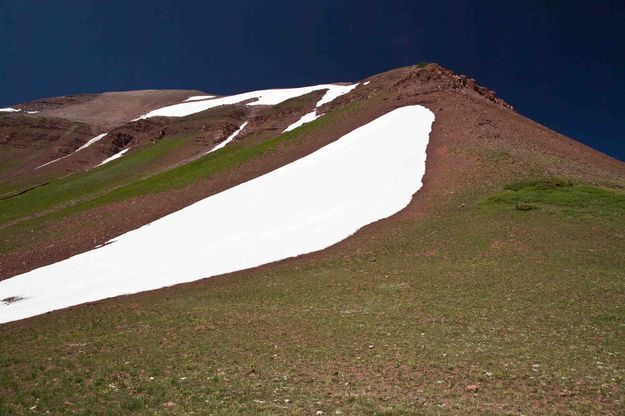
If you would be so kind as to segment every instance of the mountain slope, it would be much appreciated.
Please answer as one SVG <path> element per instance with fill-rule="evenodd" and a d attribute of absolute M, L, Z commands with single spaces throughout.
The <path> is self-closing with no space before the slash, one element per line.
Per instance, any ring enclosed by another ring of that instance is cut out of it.
<path fill-rule="evenodd" d="M 120 295 L 153 289 L 244 269 L 323 249 L 349 236 L 363 226 L 391 215 L 405 207 L 420 186 L 425 167 L 425 151 L 432 122 L 434 118 L 431 112 L 420 106 L 410 106 L 395 110 L 353 131 L 310 155 L 262 176 L 192 205 L 108 242 L 102 247 L 53 265 L 0 282 L 0 299 L 13 299 L 0 310 L 0 323 L 16 320 L 78 304 Z M 379 173 L 368 168 L 374 161 L 384 166 Z M 254 210 L 250 212 L 249 204 L 254 203 Z"/>
<path fill-rule="evenodd" d="M 192 284 L 86 305 L 3 326 L 6 341 L 3 346 L 0 394 L 6 413 L 24 413 L 29 409 L 118 414 L 161 412 L 186 415 L 190 412 L 292 414 L 341 411 L 345 414 L 622 413 L 623 407 L 623 306 L 625 165 L 522 117 L 486 89 L 437 65 L 401 68 L 363 80 L 356 88 L 319 108 L 326 115 L 286 133 L 281 132 L 314 109 L 325 92 L 317 91 L 268 107 L 241 104 L 211 109 L 179 119 L 155 118 L 118 127 L 136 143 L 123 158 L 1 201 L 2 277 L 8 277 L 69 257 L 216 193 L 293 162 L 394 109 L 418 103 L 436 114 L 430 136 L 423 186 L 401 213 L 367 226 L 353 236 L 321 252 Z M 225 147 L 202 157 L 216 143 L 221 142 L 247 121 L 246 127 Z M 215 131 L 215 141 L 203 139 L 206 132 Z M 20 190 L 17 178 L 6 183 Z"/>
<path fill-rule="evenodd" d="M 92 248 L 126 231 L 147 223 L 210 195 L 246 181 L 306 155 L 394 108 L 417 103 L 431 109 L 441 121 L 434 125 L 428 155 L 431 161 L 424 180 L 436 181 L 422 190 L 437 198 L 466 187 L 492 189 L 516 178 L 561 175 L 601 184 L 622 184 L 623 164 L 555 133 L 522 117 L 492 98 L 492 93 L 476 90 L 474 84 L 435 65 L 422 68 L 405 68 L 373 77 L 349 93 L 326 105 L 327 116 L 294 131 L 279 135 L 287 127 L 309 111 L 324 94 L 318 91 L 266 108 L 235 105 L 215 108 L 180 119 L 153 119 L 132 123 L 110 134 L 91 148 L 109 149 L 94 165 L 130 145 L 132 151 L 116 163 L 56 182 L 25 194 L 17 200 L 10 198 L 3 202 L 3 213 L 15 212 L 0 224 L 1 251 L 8 255 L 0 271 L 0 279 Z M 212 140 L 222 141 L 246 120 L 250 122 L 230 147 L 203 157 L 210 147 Z M 11 253 L 12 249 L 33 245 L 38 255 L 34 260 L 31 251 Z M 58 233 L 66 234 L 71 245 L 58 242 Z M 39 235 L 35 241 L 23 241 L 32 231 Z M 93 223 L 93 227 L 75 227 L 75 223 Z M 71 163 L 70 159 L 57 163 Z M 26 181 L 20 177 L 15 182 Z"/>
<path fill-rule="evenodd" d="M 152 109 L 162 107 L 182 101 L 191 96 L 206 94 L 196 90 L 136 90 L 138 91 L 110 92 L 98 94 L 87 94 L 32 101 L 17 105 L 14 107 L 28 111 L 36 111 L 40 116 L 65 119 L 89 124 L 99 129 L 106 130 L 127 123 Z"/>

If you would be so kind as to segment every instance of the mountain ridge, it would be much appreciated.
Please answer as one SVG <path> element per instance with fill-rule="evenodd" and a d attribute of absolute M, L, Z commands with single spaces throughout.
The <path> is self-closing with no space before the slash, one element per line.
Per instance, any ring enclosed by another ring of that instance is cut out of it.
<path fill-rule="evenodd" d="M 273 204 L 324 194 L 330 188 L 343 199 L 340 157 L 333 172 L 324 166 L 305 185 L 285 193 L 276 185 L 262 204 L 245 198 L 219 217 L 202 208 L 307 160 L 384 117 L 413 107 L 435 116 L 428 136 L 422 185 L 399 212 L 371 223 L 326 249 L 192 282 L 87 303 L 0 325 L 4 339 L 0 353 L 0 414 L 60 413 L 117 414 L 441 414 L 623 414 L 625 351 L 623 296 L 625 208 L 625 164 L 549 129 L 515 112 L 492 92 L 444 68 L 432 64 L 410 66 L 368 77 L 347 92 L 322 103 L 331 88 L 307 88 L 306 93 L 280 92 L 288 99 L 268 105 L 252 104 L 267 92 L 256 92 L 244 100 L 182 116 L 135 118 L 172 105 L 180 105 L 197 92 L 155 98 L 159 103 L 125 101 L 135 110 L 100 116 L 86 101 L 55 107 L 54 114 L 0 111 L 0 196 L 0 267 L 0 288 L 10 285 L 15 275 L 46 273 L 129 246 L 120 256 L 141 274 L 143 262 L 175 279 L 196 252 L 234 241 L 233 262 L 256 253 L 235 242 L 249 229 L 289 215 L 317 220 L 334 213 L 306 212 L 307 206 L 262 214 Z M 374 147 L 351 186 L 372 194 L 366 209 L 386 201 L 372 192 L 390 169 L 386 155 L 409 156 L 405 148 L 392 146 L 388 128 L 369 137 Z M 65 292 L 52 280 L 75 276 L 67 291 L 88 287 L 99 267 L 95 259 L 42 279 L 51 294 Z M 37 284 L 32 299 L 22 299 L 18 290 L 0 296 L 0 313 L 37 298 Z M 165 226 L 196 236 L 194 241 L 169 241 L 157 230 Z M 204 230 L 198 221 L 179 228 L 175 220 L 191 210 L 213 225 Z M 141 235 L 155 228 L 140 247 L 115 243 Z M 211 228 L 231 224 L 220 241 L 211 242 Z M 406 160 L 395 165 L 415 175 L 420 164 Z M 142 246 L 174 248 L 141 252 L 142 263 L 131 262 Z M 132 274 L 125 268 L 113 276 L 132 286 Z M 92 115 L 110 124 L 77 118 Z M 117 258 L 104 259 L 105 266 L 115 266 Z M 344 151 L 343 162 L 358 152 Z M 206 253 L 206 264 L 219 262 Z M 234 236 L 227 231 L 243 226 Z"/>
<path fill-rule="evenodd" d="M 94 214 L 99 209 L 122 212 L 129 209 L 127 203 L 139 204 L 141 211 L 128 215 L 114 215 L 108 222 L 106 229 L 88 237 L 75 236 L 74 241 L 82 243 L 72 249 L 55 247 L 49 255 L 45 249 L 40 259 L 24 267 L 24 258 L 32 258 L 32 254 L 20 255 L 6 262 L 0 273 L 3 278 L 20 271 L 77 253 L 127 230 L 154 220 L 183 206 L 269 171 L 305 155 L 392 109 L 411 104 L 424 105 L 436 114 L 431 143 L 428 149 L 428 167 L 424 181 L 435 183 L 435 189 L 463 186 L 482 188 L 488 183 L 495 187 L 517 175 L 551 176 L 558 175 L 575 177 L 592 182 L 623 186 L 624 164 L 556 133 L 519 115 L 490 91 L 435 64 L 401 68 L 365 79 L 353 90 L 320 107 L 319 111 L 327 115 L 296 130 L 295 136 L 308 137 L 296 146 L 278 145 L 279 152 L 252 156 L 253 163 L 231 166 L 229 175 L 193 179 L 172 187 L 159 185 L 158 202 L 152 205 L 146 201 L 154 198 L 147 193 L 135 190 L 121 177 L 105 184 L 103 190 L 112 196 L 113 205 L 94 206 Z M 129 146 L 131 151 L 119 160 L 156 152 L 140 169 L 132 168 L 133 177 L 141 183 L 149 183 L 185 170 L 187 164 L 202 166 L 201 159 L 210 147 L 224 140 L 247 120 L 249 124 L 224 151 L 237 148 L 260 149 L 273 137 L 279 134 L 290 124 L 312 109 L 323 93 L 314 91 L 273 106 L 250 106 L 239 104 L 219 107 L 180 118 L 153 118 L 127 123 L 112 130 L 102 140 L 81 152 L 80 159 L 67 158 L 35 171 L 23 172 L 50 161 L 50 157 L 22 164 L 16 182 L 33 185 L 69 174 L 90 175 L 91 166 Z M 38 114 L 24 116 L 12 112 L 0 120 L 42 119 Z M 98 200 L 87 193 L 75 202 L 86 207 Z M 459 165 L 469 169 L 480 168 L 487 179 L 478 179 L 482 173 L 474 172 L 455 173 Z M 167 193 L 177 196 L 178 201 L 163 202 Z M 59 204 L 55 215 L 66 215 Z M 66 219 L 47 226 L 59 227 Z M 9 222 L 8 230 L 20 223 Z M 30 221 L 27 215 L 22 221 L 26 225 Z M 508 163 L 503 172 L 502 161 Z M 427 184 L 421 192 L 428 193 Z M 0 226 L 7 232 L 7 224 Z M 51 216 L 47 209 L 43 215 Z"/>

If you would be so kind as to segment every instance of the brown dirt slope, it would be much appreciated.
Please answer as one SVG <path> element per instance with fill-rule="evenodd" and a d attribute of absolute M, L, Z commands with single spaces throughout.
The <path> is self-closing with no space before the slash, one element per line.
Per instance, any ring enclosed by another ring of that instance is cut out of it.
<path fill-rule="evenodd" d="M 60 97 L 33 101 L 17 105 L 14 107 L 30 111 L 38 111 L 41 116 L 56 117 L 89 124 L 100 130 L 104 131 L 128 122 L 154 109 L 178 103 L 193 95 L 205 95 L 206 93 L 196 90 L 136 90 L 138 91 L 108 92 L 97 94 L 85 94 L 76 96 Z"/>
<path fill-rule="evenodd" d="M 93 152 L 113 151 L 116 139 L 134 146 L 129 156 L 106 168 L 75 174 L 83 182 L 53 180 L 70 188 L 124 170 L 124 177 L 179 165 L 154 189 L 150 178 L 130 183 L 143 192 L 66 213 L 55 206 L 14 219 L 14 225 L 0 224 L 0 279 L 69 257 L 203 198 L 298 159 L 396 107 L 419 104 L 435 112 L 423 186 L 403 212 L 370 225 L 327 250 L 189 284 L 105 300 L 2 325 L 3 342 L 0 348 L 0 414 L 64 413 L 81 414 L 302 414 L 459 415 L 514 414 L 551 415 L 624 414 L 625 366 L 624 254 L 625 164 L 548 129 L 516 113 L 489 90 L 436 65 L 418 65 L 370 77 L 369 82 L 324 107 L 325 116 L 284 136 L 282 129 L 312 108 L 318 96 L 301 97 L 271 108 L 225 107 L 178 119 L 161 118 L 121 126 Z M 489 196 L 505 194 L 501 186 L 524 179 L 558 176 L 612 190 L 575 186 L 566 189 L 592 190 L 571 206 L 543 206 L 529 212 L 489 202 Z M 235 141 L 210 157 L 197 158 L 244 121 L 250 124 Z M 139 157 L 177 139 L 182 144 L 146 166 L 136 163 Z M 66 207 L 81 208 L 85 195 L 63 201 Z M 178 186 L 169 184 L 197 171 L 201 173 Z M 12 207 L 0 199 L 0 218 Z M 98 186 L 96 191 L 105 194 L 111 190 Z"/>
<path fill-rule="evenodd" d="M 155 117 L 146 120 L 130 121 L 138 116 L 157 108 L 182 101 L 191 95 L 204 94 L 199 91 L 181 91 L 175 90 L 153 91 L 149 90 L 118 93 L 88 94 L 38 100 L 16 106 L 28 111 L 39 111 L 35 114 L 7 113 L 0 114 L 0 145 L 4 150 L 0 158 L 0 185 L 5 184 L 10 188 L 21 189 L 59 177 L 92 168 L 106 158 L 125 148 L 132 152 L 155 143 L 164 137 L 186 135 L 191 138 L 181 151 L 161 163 L 162 168 L 177 166 L 203 154 L 225 139 L 245 121 L 249 121 L 249 125 L 241 137 L 254 133 L 255 141 L 259 142 L 279 134 L 286 126 L 314 108 L 314 104 L 322 95 L 324 91 L 317 91 L 270 108 L 248 107 L 244 105 L 224 106 L 182 118 Z M 93 137 L 106 131 L 108 135 L 89 148 L 78 153 L 72 153 Z"/>
<path fill-rule="evenodd" d="M 308 130 L 298 138 L 295 145 L 283 144 L 271 151 L 232 168 L 221 174 L 203 178 L 183 187 L 123 200 L 102 206 L 48 223 L 39 224 L 27 235 L 37 234 L 39 238 L 19 242 L 20 249 L 5 254 L 0 274 L 1 279 L 53 262 L 89 249 L 121 233 L 145 224 L 194 202 L 289 163 L 337 139 L 346 133 L 398 107 L 414 104 L 423 105 L 435 113 L 436 117 L 430 139 L 424 185 L 407 209 L 392 218 L 367 227 L 355 236 L 330 250 L 339 250 L 369 236 L 384 232 L 385 227 L 398 221 L 411 221 L 422 216 L 440 213 L 456 202 L 454 195 L 470 190 L 475 194 L 493 190 L 508 182 L 521 178 L 560 175 L 597 184 L 625 187 L 625 164 L 548 129 L 514 112 L 511 106 L 496 98 L 495 93 L 466 78 L 434 64 L 402 68 L 371 77 L 369 85 L 361 85 L 350 93 L 325 106 L 323 112 L 339 114 L 323 126 Z M 251 118 L 250 127 L 237 138 L 238 142 L 260 142 L 274 136 L 311 106 L 317 96 L 310 96 L 298 102 L 238 114 L 237 119 Z M 203 113 L 175 121 L 195 131 L 202 126 Z M 165 118 L 149 122 L 157 126 L 174 126 Z M 232 124 L 221 130 L 221 138 L 237 127 Z M 181 164 L 180 159 L 167 162 L 171 165 Z M 181 153 L 181 158 L 193 158 L 189 153 Z"/>
<path fill-rule="evenodd" d="M 0 114 L 0 186 L 17 178 L 15 187 L 34 181 L 38 173 L 34 170 L 37 166 L 70 153 L 96 134 L 94 130 L 89 124 L 64 119 L 15 113 Z"/>

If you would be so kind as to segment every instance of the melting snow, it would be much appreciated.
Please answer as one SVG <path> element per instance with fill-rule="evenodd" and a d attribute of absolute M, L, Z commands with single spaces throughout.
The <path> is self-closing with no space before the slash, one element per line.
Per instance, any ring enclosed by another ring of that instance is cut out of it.
<path fill-rule="evenodd" d="M 228 144 L 231 141 L 245 128 L 248 123 L 247 121 L 241 125 L 239 129 L 238 129 L 234 132 L 227 138 L 223 141 L 207 152 L 208 153 L 210 153 L 217 150 L 222 148 Z"/>
<path fill-rule="evenodd" d="M 192 96 L 183 101 L 186 102 L 188 102 L 193 101 L 202 100 L 214 98 L 216 97 L 213 95 L 203 95 L 201 96 Z"/>
<path fill-rule="evenodd" d="M 181 117 L 186 116 L 212 108 L 223 105 L 235 104 L 248 100 L 257 99 L 247 105 L 275 105 L 292 98 L 307 94 L 311 92 L 323 89 L 328 89 L 318 106 L 330 101 L 340 95 L 347 93 L 357 85 L 350 86 L 346 86 L 330 84 L 322 84 L 315 86 L 284 89 L 263 90 L 244 93 L 231 96 L 216 98 L 208 100 L 184 102 L 155 110 L 134 120 L 136 120 L 158 116 L 175 117 Z"/>
<path fill-rule="evenodd" d="M 84 144 L 75 151 L 74 153 L 84 149 L 88 147 L 105 137 L 108 133 L 103 133 L 91 139 Z"/>
<path fill-rule="evenodd" d="M 0 108 L 0 112 L 18 112 L 22 110 L 13 108 L 8 107 L 10 108 Z"/>
<path fill-rule="evenodd" d="M 247 182 L 205 199 L 147 225 L 119 236 L 101 247 L 0 282 L 0 298 L 21 297 L 20 301 L 0 306 L 0 322 L 8 322 L 91 301 L 163 287 L 235 271 L 326 248 L 346 238 L 367 224 L 392 215 L 405 207 L 419 188 L 425 170 L 426 150 L 434 114 L 422 106 L 415 105 L 396 109 L 349 133 L 338 140 L 301 159 Z"/>
<path fill-rule="evenodd" d="M 95 167 L 103 165 L 109 162 L 119 158 L 123 156 L 129 149 L 130 148 L 127 148 L 113 155 L 106 159 Z"/>
<path fill-rule="evenodd" d="M 347 93 L 354 89 L 359 83 L 345 86 L 334 86 L 327 91 L 322 98 L 316 105 L 317 108 L 323 105 L 332 101 L 338 97 Z"/>
<path fill-rule="evenodd" d="M 60 160 L 64 159 L 81 150 L 88 147 L 94 143 L 98 141 L 107 135 L 109 133 L 103 133 L 91 139 L 80 147 L 71 153 L 43 164 L 35 168 L 35 170 L 51 164 Z"/>
<path fill-rule="evenodd" d="M 321 99 L 317 102 L 316 106 L 317 108 L 336 99 L 336 98 L 349 92 L 356 87 L 359 83 L 351 85 L 343 86 L 335 86 L 335 88 L 328 89 L 328 90 Z M 283 133 L 294 129 L 306 123 L 313 121 L 322 115 L 317 115 L 317 110 L 314 111 L 303 116 L 297 121 L 286 128 Z"/>
<path fill-rule="evenodd" d="M 292 124 L 287 127 L 283 132 L 283 133 L 289 131 L 290 131 L 304 124 L 312 121 L 318 118 L 316 111 L 314 111 L 306 114 L 299 119 L 299 120 Z"/>
<path fill-rule="evenodd" d="M 36 167 L 34 170 L 37 170 L 41 168 L 56 162 L 65 158 L 69 156 L 74 153 L 71 153 L 56 159 L 50 161 Z"/>
<path fill-rule="evenodd" d="M 330 88 L 317 103 L 317 108 L 332 101 L 336 98 L 342 96 L 340 95 L 346 94 L 358 86 L 358 84 L 354 84 L 352 85 L 335 85 L 335 88 Z M 323 114 L 317 115 L 317 110 L 313 111 L 313 112 L 305 114 L 298 120 L 285 129 L 282 133 L 293 130 L 304 124 L 308 123 L 321 117 Z"/>

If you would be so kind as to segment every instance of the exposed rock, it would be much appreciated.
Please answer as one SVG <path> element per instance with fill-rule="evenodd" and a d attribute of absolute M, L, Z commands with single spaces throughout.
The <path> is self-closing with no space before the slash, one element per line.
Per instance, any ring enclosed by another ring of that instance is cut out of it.
<path fill-rule="evenodd" d="M 533 205 L 525 202 L 517 202 L 516 207 L 517 210 L 523 211 L 527 211 L 536 209 L 536 206 Z"/>
<path fill-rule="evenodd" d="M 426 83 L 434 84 L 438 90 L 450 89 L 463 91 L 470 94 L 480 96 L 501 106 L 513 110 L 513 107 L 501 99 L 497 97 L 495 92 L 485 87 L 478 85 L 475 79 L 462 75 L 456 73 L 435 63 L 422 66 L 411 67 L 408 76 L 401 81 L 402 84 L 414 82 Z"/>
<path fill-rule="evenodd" d="M 479 389 L 477 385 L 468 385 L 465 387 L 465 391 L 468 392 L 473 393 L 477 393 Z"/>

